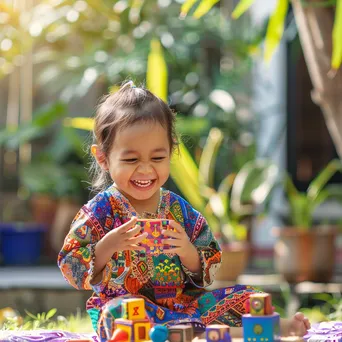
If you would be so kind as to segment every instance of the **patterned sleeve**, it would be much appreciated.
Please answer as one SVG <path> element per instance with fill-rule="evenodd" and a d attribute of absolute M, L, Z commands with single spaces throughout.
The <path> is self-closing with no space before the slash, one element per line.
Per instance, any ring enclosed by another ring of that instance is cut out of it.
<path fill-rule="evenodd" d="M 205 219 L 200 213 L 191 207 L 188 203 L 184 201 L 185 210 L 184 217 L 184 225 L 190 240 L 197 249 L 200 259 L 202 267 L 202 274 L 198 275 L 191 273 L 183 264 L 183 268 L 190 280 L 196 287 L 205 288 L 213 283 L 216 273 L 221 265 L 221 257 L 222 253 L 219 245 Z"/>
<path fill-rule="evenodd" d="M 62 248 L 58 256 L 57 263 L 64 277 L 71 285 L 77 289 L 93 290 L 98 294 L 102 292 L 109 282 L 111 275 L 111 271 L 114 266 L 115 260 L 111 259 L 103 269 L 102 279 L 98 284 L 92 285 L 91 282 L 93 275 L 93 267 L 95 255 L 94 252 L 96 244 L 105 234 L 105 231 L 111 230 L 113 226 L 112 211 L 109 201 L 106 196 L 101 194 L 97 196 L 80 209 L 73 221 L 69 232 L 66 237 Z"/>

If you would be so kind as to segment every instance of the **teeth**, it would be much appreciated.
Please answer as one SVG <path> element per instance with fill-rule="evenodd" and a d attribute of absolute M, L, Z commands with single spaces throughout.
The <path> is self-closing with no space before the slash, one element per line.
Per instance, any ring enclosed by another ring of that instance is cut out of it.
<path fill-rule="evenodd" d="M 152 180 L 133 180 L 133 183 L 138 186 L 141 187 L 147 187 L 152 184 Z"/>

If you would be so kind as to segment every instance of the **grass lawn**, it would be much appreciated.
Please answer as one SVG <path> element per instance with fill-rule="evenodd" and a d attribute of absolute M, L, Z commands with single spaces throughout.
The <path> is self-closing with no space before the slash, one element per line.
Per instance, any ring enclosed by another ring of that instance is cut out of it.
<path fill-rule="evenodd" d="M 35 330 L 39 329 L 58 330 L 81 333 L 93 333 L 94 331 L 89 317 L 86 313 L 82 313 L 79 311 L 66 317 L 57 314 L 57 309 L 52 309 L 46 313 L 42 313 L 35 315 L 27 311 L 24 317 L 21 316 L 11 308 L 7 308 L 0 310 L 0 330 Z"/>

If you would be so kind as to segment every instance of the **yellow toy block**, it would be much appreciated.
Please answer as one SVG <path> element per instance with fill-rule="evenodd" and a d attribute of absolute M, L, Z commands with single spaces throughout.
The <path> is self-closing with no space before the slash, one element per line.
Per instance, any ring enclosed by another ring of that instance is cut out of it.
<path fill-rule="evenodd" d="M 270 294 L 264 293 L 257 293 L 250 295 L 250 314 L 253 316 L 262 316 L 271 315 L 273 314 L 272 299 Z"/>
<path fill-rule="evenodd" d="M 151 328 L 151 324 L 149 320 L 147 319 L 130 320 L 124 319 L 120 318 L 122 319 L 116 319 L 115 322 L 115 329 L 119 329 L 128 333 L 128 341 L 133 342 L 141 342 L 149 340 L 149 332 Z"/>
<path fill-rule="evenodd" d="M 140 298 L 133 298 L 129 299 L 124 299 L 122 303 L 122 318 L 130 320 L 136 320 L 145 319 L 146 315 L 145 310 L 145 303 L 144 299 Z"/>

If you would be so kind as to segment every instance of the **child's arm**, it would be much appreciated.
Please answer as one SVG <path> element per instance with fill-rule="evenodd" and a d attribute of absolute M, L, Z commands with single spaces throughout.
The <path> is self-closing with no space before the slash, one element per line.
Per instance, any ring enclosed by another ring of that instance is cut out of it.
<path fill-rule="evenodd" d="M 199 254 L 196 247 L 191 243 L 190 242 L 188 248 L 185 249 L 185 252 L 183 256 L 180 256 L 180 259 L 183 265 L 192 273 L 197 275 L 201 275 L 202 271 L 202 266 Z"/>
<path fill-rule="evenodd" d="M 171 249 L 175 253 L 179 255 L 184 271 L 188 276 L 191 282 L 196 286 L 202 288 L 209 286 L 214 281 L 214 276 L 220 265 L 221 261 L 221 250 L 204 217 L 199 212 L 194 209 L 182 198 L 178 198 L 180 205 L 182 208 L 184 220 L 183 226 L 182 228 L 178 222 L 174 227 L 177 231 L 167 230 L 164 234 L 174 239 L 180 239 L 183 241 L 178 241 L 176 246 L 175 240 L 167 239 L 166 243 L 175 246 L 175 248 Z"/>

